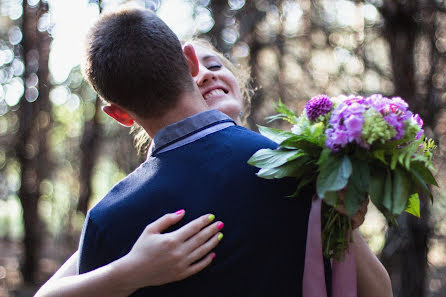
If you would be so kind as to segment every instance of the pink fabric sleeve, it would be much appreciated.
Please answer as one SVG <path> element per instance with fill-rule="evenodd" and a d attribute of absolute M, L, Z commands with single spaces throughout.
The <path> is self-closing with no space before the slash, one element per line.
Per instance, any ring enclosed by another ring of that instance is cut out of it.
<path fill-rule="evenodd" d="M 307 236 L 305 262 L 303 282 L 303 297 L 327 297 L 325 279 L 324 267 L 322 251 L 321 232 L 321 217 L 322 199 L 315 199 L 313 201 L 309 217 Z M 332 268 L 332 297 L 357 297 L 357 290 L 355 262 L 353 250 L 351 246 L 345 255 L 344 261 L 333 261 Z"/>

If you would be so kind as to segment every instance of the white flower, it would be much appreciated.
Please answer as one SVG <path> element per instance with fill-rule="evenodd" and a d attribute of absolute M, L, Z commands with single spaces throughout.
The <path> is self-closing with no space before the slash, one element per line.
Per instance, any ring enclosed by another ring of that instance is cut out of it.
<path fill-rule="evenodd" d="M 293 125 L 292 129 L 291 127 L 291 132 L 295 134 L 300 135 L 302 132 L 301 125 Z"/>

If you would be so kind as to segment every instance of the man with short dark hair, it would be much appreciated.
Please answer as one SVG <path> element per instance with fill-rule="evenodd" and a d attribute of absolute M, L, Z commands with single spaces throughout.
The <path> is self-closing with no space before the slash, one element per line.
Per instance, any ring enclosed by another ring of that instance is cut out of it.
<path fill-rule="evenodd" d="M 180 94 L 184 92 L 192 92 L 194 83 L 190 74 L 188 66 L 177 38 L 163 22 L 153 14 L 150 18 L 150 12 L 133 9 L 124 9 L 119 14 L 119 18 L 114 14 L 105 14 L 89 33 L 86 51 L 86 61 L 84 69 L 84 74 L 99 95 L 108 102 L 116 104 L 143 118 L 158 118 L 176 103 Z"/>
<path fill-rule="evenodd" d="M 88 214 L 81 239 L 79 272 L 83 273 L 107 264 L 127 254 L 146 225 L 167 212 L 183 208 L 188 212 L 183 224 L 203 213 L 211 212 L 224 222 L 227 235 L 215 251 L 218 257 L 211 266 L 196 275 L 178 282 L 156 287 L 149 287 L 138 290 L 131 296 L 300 296 L 305 253 L 306 228 L 310 206 L 308 199 L 284 199 L 295 191 L 295 184 L 289 180 L 264 180 L 257 177 L 255 168 L 247 164 L 249 157 L 260 148 L 275 148 L 276 144 L 260 135 L 238 126 L 227 116 L 215 110 L 209 110 L 192 77 L 199 72 L 199 64 L 193 47 L 188 45 L 183 48 L 175 35 L 155 14 L 144 10 L 126 9 L 103 16 L 91 31 L 88 41 L 85 74 L 97 93 L 109 103 L 103 110 L 122 124 L 130 127 L 135 121 L 144 128 L 153 139 L 153 150 L 147 161 L 114 187 Z"/>

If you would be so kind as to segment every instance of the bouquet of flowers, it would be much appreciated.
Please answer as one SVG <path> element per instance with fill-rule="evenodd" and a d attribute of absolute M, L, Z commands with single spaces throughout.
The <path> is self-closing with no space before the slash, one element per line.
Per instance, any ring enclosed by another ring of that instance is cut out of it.
<path fill-rule="evenodd" d="M 340 203 L 339 192 L 343 189 L 343 202 L 348 216 L 354 215 L 368 196 L 372 202 L 385 217 L 390 224 L 396 224 L 396 217 L 404 211 L 420 217 L 420 203 L 418 193 L 423 192 L 433 200 L 428 184 L 438 186 L 431 172 L 434 168 L 432 162 L 433 151 L 436 147 L 433 141 L 425 139 L 422 119 L 408 109 L 408 104 L 400 97 L 388 98 L 378 94 L 366 98 L 358 96 L 342 96 L 331 98 L 325 95 L 319 95 L 308 101 L 302 114 L 298 116 L 279 101 L 277 109 L 279 114 L 268 118 L 272 121 L 278 119 L 285 120 L 293 124 L 291 131 L 287 131 L 259 126 L 260 133 L 278 143 L 278 149 L 263 149 L 256 152 L 247 163 L 259 168 L 258 176 L 269 179 L 275 178 L 292 177 L 299 179 L 296 191 L 292 196 L 297 196 L 302 188 L 309 184 L 315 184 L 317 196 L 324 201 L 322 233 L 322 245 L 324 256 L 337 259 L 341 258 L 348 246 L 352 230 L 349 218 L 340 214 L 334 208 Z"/>

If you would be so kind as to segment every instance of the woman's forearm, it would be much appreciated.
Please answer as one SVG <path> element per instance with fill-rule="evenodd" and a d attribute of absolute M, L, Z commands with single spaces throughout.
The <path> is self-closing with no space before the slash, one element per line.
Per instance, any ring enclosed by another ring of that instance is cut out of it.
<path fill-rule="evenodd" d="M 78 253 L 76 252 L 58 271 L 49 281 L 42 286 L 40 290 L 36 293 L 35 297 L 88 297 L 93 296 L 121 297 L 128 296 L 137 289 L 132 287 L 128 282 L 127 267 L 126 263 L 121 259 L 102 267 L 84 274 L 77 275 L 76 272 Z"/>
<path fill-rule="evenodd" d="M 353 238 L 358 286 L 358 297 L 374 297 L 378 296 L 383 297 L 391 297 L 393 296 L 390 278 L 386 270 L 382 264 L 369 248 L 367 244 L 361 236 L 357 228 L 353 233 Z"/>

